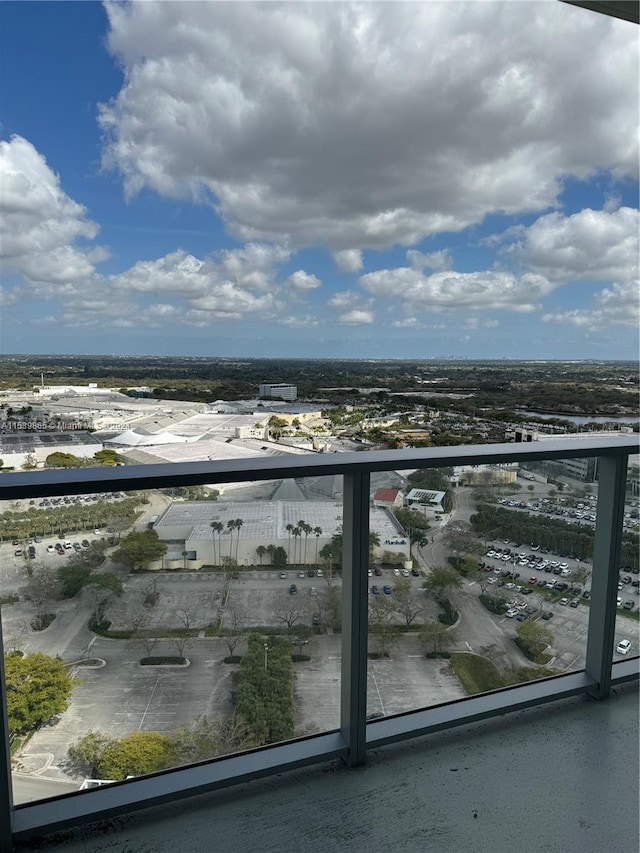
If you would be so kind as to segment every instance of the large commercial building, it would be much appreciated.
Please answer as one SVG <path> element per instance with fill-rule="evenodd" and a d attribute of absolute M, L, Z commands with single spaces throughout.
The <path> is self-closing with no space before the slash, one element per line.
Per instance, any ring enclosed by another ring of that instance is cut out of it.
<path fill-rule="evenodd" d="M 259 386 L 259 398 L 275 398 L 285 400 L 292 401 L 297 399 L 297 386 L 284 383 L 264 383 Z"/>
<path fill-rule="evenodd" d="M 95 439 L 91 433 L 81 430 L 70 430 L 62 432 L 51 431 L 33 432 L 18 430 L 9 430 L 0 432 L 0 454 L 4 467 L 18 469 L 28 464 L 42 467 L 48 456 L 55 452 L 68 453 L 80 458 L 90 459 L 99 451 L 103 449 L 103 444 Z"/>
<path fill-rule="evenodd" d="M 269 564 L 269 554 L 263 555 L 262 562 L 256 549 L 260 546 L 284 547 L 290 564 L 317 565 L 320 551 L 342 527 L 342 502 L 327 501 L 273 500 L 268 501 L 228 502 L 177 502 L 172 504 L 153 526 L 159 538 L 167 544 L 168 550 L 164 560 L 164 568 L 182 567 L 184 558 L 183 552 L 187 552 L 186 560 L 191 568 L 199 568 L 204 565 L 220 565 L 225 557 L 235 559 L 239 565 Z M 370 530 L 379 536 L 378 554 L 387 551 L 401 554 L 405 560 L 409 559 L 409 542 L 402 529 L 387 510 L 373 506 L 370 510 Z M 305 535 L 299 523 L 302 519 L 312 530 Z M 240 527 L 228 528 L 227 523 L 242 521 Z M 220 525 L 222 529 L 219 534 L 212 525 Z M 300 530 L 299 535 L 293 535 L 296 528 Z"/>

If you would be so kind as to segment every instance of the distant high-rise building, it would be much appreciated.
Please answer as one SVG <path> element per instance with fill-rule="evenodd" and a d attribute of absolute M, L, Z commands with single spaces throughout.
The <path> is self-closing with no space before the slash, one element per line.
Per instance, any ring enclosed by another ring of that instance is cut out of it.
<path fill-rule="evenodd" d="M 267 383 L 259 385 L 259 398 L 275 398 L 285 400 L 292 401 L 297 399 L 297 386 L 284 383 Z"/>

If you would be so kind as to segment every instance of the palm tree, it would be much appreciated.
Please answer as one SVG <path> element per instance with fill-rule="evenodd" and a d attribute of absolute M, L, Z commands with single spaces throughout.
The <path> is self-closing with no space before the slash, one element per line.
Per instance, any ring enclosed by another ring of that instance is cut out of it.
<path fill-rule="evenodd" d="M 296 564 L 297 550 L 297 541 L 301 534 L 300 526 L 294 526 L 292 532 L 294 539 L 294 558 L 293 563 Z"/>
<path fill-rule="evenodd" d="M 213 531 L 218 534 L 218 555 L 217 557 L 218 561 L 221 561 L 221 541 L 220 537 L 222 532 L 224 529 L 224 525 L 220 522 L 212 522 L 210 525 Z M 215 555 L 215 541 L 214 544 L 214 562 L 216 558 Z"/>
<path fill-rule="evenodd" d="M 318 546 L 319 538 L 322 534 L 323 530 L 319 527 L 315 527 L 312 531 L 316 537 L 315 556 L 315 564 L 318 565 Z"/>
<path fill-rule="evenodd" d="M 230 534 L 230 539 L 229 558 L 232 558 L 233 554 L 232 548 L 233 544 L 233 531 L 236 526 L 236 521 L 232 519 L 227 521 L 227 528 Z"/>
<path fill-rule="evenodd" d="M 304 534 L 305 538 L 304 545 L 304 559 L 302 560 L 306 565 L 307 559 L 307 550 L 308 538 L 309 534 L 314 530 L 308 523 L 301 519 L 298 523 L 299 527 Z"/>
<path fill-rule="evenodd" d="M 289 563 L 291 562 L 290 548 L 291 540 L 291 535 L 294 528 L 294 524 L 288 523 L 285 528 L 287 530 L 288 534 L 287 558 Z"/>
<path fill-rule="evenodd" d="M 243 524 L 243 519 L 239 518 L 235 520 L 235 529 L 237 530 L 236 541 L 236 565 L 238 561 L 239 532 Z"/>
<path fill-rule="evenodd" d="M 186 559 L 188 555 L 188 551 L 184 550 L 183 552 L 182 550 L 183 562 L 183 566 L 186 571 Z"/>
<path fill-rule="evenodd" d="M 261 566 L 264 554 L 267 553 L 267 549 L 262 545 L 258 545 L 260 546 L 257 546 L 256 551 L 259 557 L 260 563 Z"/>

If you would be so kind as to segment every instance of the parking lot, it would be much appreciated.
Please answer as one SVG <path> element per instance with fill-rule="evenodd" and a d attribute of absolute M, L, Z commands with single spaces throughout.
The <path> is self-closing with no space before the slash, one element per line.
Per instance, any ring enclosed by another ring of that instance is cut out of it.
<path fill-rule="evenodd" d="M 100 669 L 76 668 L 74 673 L 81 681 L 74 689 L 72 704 L 55 725 L 46 727 L 33 735 L 26 753 L 52 753 L 52 767 L 65 767 L 68 745 L 86 731 L 98 729 L 116 738 L 134 731 L 157 731 L 166 733 L 190 723 L 199 714 L 213 718 L 228 714 L 233 710 L 234 675 L 239 667 L 222 662 L 229 651 L 221 640 L 214 638 L 196 638 L 187 651 L 189 667 L 140 667 L 141 647 L 133 641 L 118 641 L 97 637 L 92 645 L 91 655 L 107 662 Z M 368 713 L 391 714 L 462 698 L 464 694 L 457 680 L 451 675 L 447 661 L 432 661 L 424 658 L 414 637 L 406 637 L 401 652 L 387 660 L 370 661 L 368 667 Z M 295 723 L 297 729 L 329 730 L 339 727 L 340 679 L 340 635 L 325 635 L 314 638 L 307 648 L 311 661 L 294 664 L 294 689 Z M 160 653 L 171 653 L 171 642 L 163 639 L 157 648 Z"/>

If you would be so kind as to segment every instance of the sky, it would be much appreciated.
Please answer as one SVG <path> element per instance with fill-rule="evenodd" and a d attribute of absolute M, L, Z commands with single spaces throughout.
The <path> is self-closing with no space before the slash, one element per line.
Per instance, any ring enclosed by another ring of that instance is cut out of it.
<path fill-rule="evenodd" d="M 147 2 L 0 2 L 0 76 L 1 352 L 367 358 L 637 359 L 639 322 L 638 247 L 638 27 L 553 0 L 397 3 Z"/>

